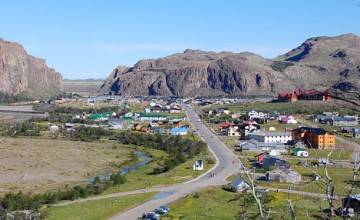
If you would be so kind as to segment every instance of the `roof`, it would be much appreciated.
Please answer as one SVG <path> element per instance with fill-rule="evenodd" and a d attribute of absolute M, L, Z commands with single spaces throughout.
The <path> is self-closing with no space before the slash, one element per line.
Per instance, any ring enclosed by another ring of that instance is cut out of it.
<path fill-rule="evenodd" d="M 141 117 L 168 117 L 164 114 L 160 113 L 143 113 L 143 112 L 138 115 Z"/>
<path fill-rule="evenodd" d="M 331 119 L 334 121 L 345 121 L 349 122 L 356 121 L 358 120 L 354 117 L 348 117 L 340 116 L 336 116 Z"/>
<path fill-rule="evenodd" d="M 171 128 L 170 131 L 172 133 L 183 132 L 187 132 L 188 131 L 188 127 L 184 126 L 180 127 Z"/>
<path fill-rule="evenodd" d="M 304 127 L 300 127 L 295 129 L 292 131 L 303 132 L 310 132 L 310 133 L 319 135 L 323 135 L 327 133 L 330 133 L 325 130 L 326 129 L 320 128 Z"/>
<path fill-rule="evenodd" d="M 249 135 L 265 136 L 291 136 L 291 132 L 274 132 L 266 131 L 263 131 L 259 132 L 252 133 Z"/>
<path fill-rule="evenodd" d="M 350 195 L 349 198 L 354 199 L 360 201 L 360 194 L 355 194 L 357 195 Z"/>
<path fill-rule="evenodd" d="M 248 184 L 239 176 L 230 184 L 231 186 L 232 187 L 236 187 L 244 183 Z"/>
<path fill-rule="evenodd" d="M 229 122 L 221 122 L 217 125 L 220 127 L 228 127 L 232 124 Z"/>
<path fill-rule="evenodd" d="M 309 89 L 311 90 L 306 90 L 301 93 L 304 95 L 323 95 L 323 93 L 315 89 Z"/>

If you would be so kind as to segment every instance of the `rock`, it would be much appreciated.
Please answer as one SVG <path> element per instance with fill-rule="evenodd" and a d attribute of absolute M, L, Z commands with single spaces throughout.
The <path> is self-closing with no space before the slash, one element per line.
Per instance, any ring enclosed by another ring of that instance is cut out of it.
<path fill-rule="evenodd" d="M 22 95 L 32 97 L 44 97 L 57 94 L 62 90 L 62 76 L 53 69 L 49 68 L 46 64 L 45 60 L 34 57 L 28 54 L 20 44 L 7 41 L 0 39 L 0 92 L 9 95 Z"/>
<path fill-rule="evenodd" d="M 298 87 L 305 89 L 327 89 L 342 80 L 360 80 L 360 73 L 360 38 L 352 33 L 333 37 L 317 37 L 308 39 L 298 47 L 274 59 L 266 59 L 258 55 L 247 52 L 242 53 L 222 52 L 218 53 L 187 49 L 184 52 L 157 59 L 141 60 L 131 68 L 119 67 L 115 68 L 100 89 L 100 93 L 105 94 L 130 95 L 165 95 L 185 96 L 208 95 L 275 95 L 280 91 L 292 90 Z"/>

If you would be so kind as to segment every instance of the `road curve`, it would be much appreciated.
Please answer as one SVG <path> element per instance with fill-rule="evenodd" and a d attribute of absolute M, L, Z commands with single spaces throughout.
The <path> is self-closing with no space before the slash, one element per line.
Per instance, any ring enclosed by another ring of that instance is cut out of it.
<path fill-rule="evenodd" d="M 168 204 L 177 200 L 193 192 L 198 191 L 203 188 L 216 185 L 222 185 L 226 183 L 226 178 L 239 172 L 239 169 L 242 165 L 240 161 L 233 152 L 222 143 L 201 121 L 199 117 L 190 105 L 183 106 L 188 119 L 192 126 L 207 144 L 209 149 L 217 160 L 216 165 L 206 173 L 190 181 L 180 184 L 172 185 L 164 188 L 155 196 L 150 200 L 136 207 L 114 216 L 109 219 L 114 220 L 135 220 L 144 213 L 151 211 L 160 206 Z M 214 173 L 215 177 L 209 177 L 209 172 Z"/>

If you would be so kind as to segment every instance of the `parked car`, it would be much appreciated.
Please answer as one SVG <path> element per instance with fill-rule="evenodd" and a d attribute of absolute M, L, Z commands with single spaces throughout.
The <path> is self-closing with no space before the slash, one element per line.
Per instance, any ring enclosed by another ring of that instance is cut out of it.
<path fill-rule="evenodd" d="M 166 210 L 168 211 L 166 212 L 170 212 L 170 208 L 166 206 L 160 206 L 159 208 Z"/>
<path fill-rule="evenodd" d="M 160 215 L 164 215 L 168 213 L 167 210 L 159 208 L 158 208 L 154 210 L 154 212 Z"/>
<path fill-rule="evenodd" d="M 171 209 L 166 206 L 159 206 L 161 207 L 157 208 L 158 211 L 164 214 L 161 214 L 155 211 L 157 213 L 161 215 L 169 213 L 170 210 Z"/>
<path fill-rule="evenodd" d="M 161 216 L 160 218 L 160 215 L 154 212 L 151 212 L 143 214 L 142 219 L 143 220 L 160 220 Z"/>

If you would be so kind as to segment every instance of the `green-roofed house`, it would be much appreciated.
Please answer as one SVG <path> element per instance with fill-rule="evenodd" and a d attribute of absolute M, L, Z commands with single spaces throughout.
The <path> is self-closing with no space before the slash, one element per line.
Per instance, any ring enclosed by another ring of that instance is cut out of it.
<path fill-rule="evenodd" d="M 139 115 L 139 119 L 142 121 L 166 121 L 168 119 L 167 116 L 167 115 L 160 113 L 140 113 Z"/>
<path fill-rule="evenodd" d="M 103 121 L 107 121 L 108 119 L 111 115 L 111 112 L 110 115 L 106 113 L 101 114 L 97 113 L 94 114 L 89 114 L 87 118 L 87 119 L 98 122 Z"/>

